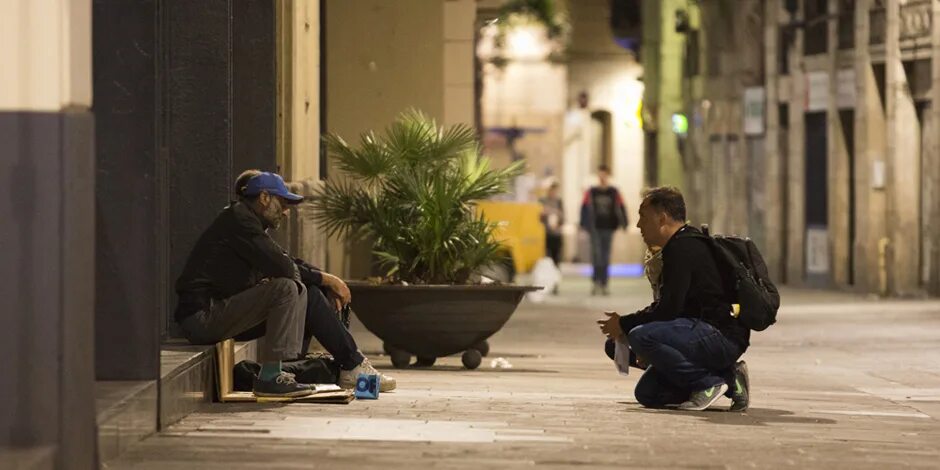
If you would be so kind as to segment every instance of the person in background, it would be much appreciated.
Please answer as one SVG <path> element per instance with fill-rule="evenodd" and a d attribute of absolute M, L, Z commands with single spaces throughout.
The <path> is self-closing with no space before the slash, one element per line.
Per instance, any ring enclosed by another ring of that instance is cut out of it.
<path fill-rule="evenodd" d="M 592 187 L 585 193 L 581 209 L 581 215 L 580 226 L 590 234 L 593 270 L 592 281 L 592 295 L 602 294 L 609 295 L 608 283 L 609 279 L 609 268 L 612 242 L 615 231 L 620 228 L 626 229 L 629 223 L 626 211 L 626 207 L 618 189 L 610 184 L 610 169 L 605 165 L 601 165 L 598 169 L 599 184 Z"/>
<path fill-rule="evenodd" d="M 558 194 L 559 186 L 558 182 L 552 182 L 548 189 L 547 195 L 539 200 L 542 205 L 542 211 L 540 219 L 545 228 L 546 236 L 546 255 L 551 258 L 557 268 L 560 266 L 561 256 L 563 244 L 562 229 L 564 222 L 564 213 L 562 201 Z M 558 295 L 557 283 L 552 293 Z"/>

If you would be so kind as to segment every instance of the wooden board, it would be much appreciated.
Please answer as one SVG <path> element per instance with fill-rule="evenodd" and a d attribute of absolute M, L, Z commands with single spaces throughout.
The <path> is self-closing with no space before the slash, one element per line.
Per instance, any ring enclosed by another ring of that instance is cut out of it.
<path fill-rule="evenodd" d="M 333 404 L 348 404 L 356 398 L 350 390 L 343 390 L 338 392 L 322 392 L 304 397 L 293 398 L 287 397 L 256 397 L 252 392 L 238 391 L 229 393 L 222 402 L 241 403 L 251 402 L 264 403 L 310 403 Z"/>

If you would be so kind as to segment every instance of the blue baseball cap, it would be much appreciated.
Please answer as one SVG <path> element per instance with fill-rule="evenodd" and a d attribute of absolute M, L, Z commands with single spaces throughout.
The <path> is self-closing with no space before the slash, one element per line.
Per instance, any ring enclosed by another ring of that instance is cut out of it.
<path fill-rule="evenodd" d="M 245 187 L 244 194 L 248 196 L 257 196 L 263 191 L 273 195 L 279 196 L 292 203 L 298 203 L 303 201 L 304 197 L 290 192 L 281 176 L 275 173 L 267 172 L 263 172 L 249 179 Z"/>

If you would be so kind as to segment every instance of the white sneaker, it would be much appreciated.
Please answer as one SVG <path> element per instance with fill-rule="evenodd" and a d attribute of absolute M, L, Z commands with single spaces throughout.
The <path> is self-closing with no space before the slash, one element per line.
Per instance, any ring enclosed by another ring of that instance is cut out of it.
<path fill-rule="evenodd" d="M 368 358 L 364 358 L 362 362 L 358 366 L 351 370 L 340 370 L 339 386 L 345 389 L 354 389 L 356 385 L 357 379 L 360 374 L 378 375 L 380 380 L 379 392 L 387 392 L 395 389 L 397 385 L 396 380 L 392 377 L 382 373 L 372 366 Z"/>

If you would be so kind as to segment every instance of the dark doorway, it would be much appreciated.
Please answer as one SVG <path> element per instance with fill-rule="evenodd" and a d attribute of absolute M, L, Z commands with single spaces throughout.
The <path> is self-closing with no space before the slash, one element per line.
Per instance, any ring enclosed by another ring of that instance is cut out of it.
<path fill-rule="evenodd" d="M 658 185 L 658 160 L 657 156 L 658 150 L 657 132 L 645 132 L 644 137 L 644 155 L 645 183 L 647 187 L 654 187 Z"/>
<path fill-rule="evenodd" d="M 754 240 L 758 247 L 766 247 L 766 205 L 767 197 L 765 180 L 766 170 L 765 143 L 764 136 L 758 137 L 747 137 L 745 141 L 746 149 L 747 174 L 746 178 L 747 184 L 747 235 Z"/>
<path fill-rule="evenodd" d="M 848 215 L 849 219 L 848 224 L 848 274 L 847 281 L 849 285 L 855 285 L 854 260 L 854 248 L 856 241 L 857 232 L 856 227 L 856 187 L 854 175 L 855 171 L 854 136 L 854 110 L 851 109 L 839 110 L 839 115 L 848 163 Z"/>
<path fill-rule="evenodd" d="M 805 245 L 806 263 L 805 272 L 808 284 L 824 284 L 828 282 L 829 266 L 828 221 L 827 117 L 825 112 L 805 114 L 805 160 L 804 164 L 805 178 L 804 190 L 805 198 Z"/>
<path fill-rule="evenodd" d="M 778 138 L 779 160 L 781 188 L 780 199 L 783 206 L 780 208 L 781 222 L 779 229 L 781 262 L 775 269 L 781 283 L 787 283 L 787 264 L 789 260 L 789 210 L 789 198 L 790 194 L 789 183 L 789 138 L 790 126 L 788 105 L 783 104 L 778 107 L 779 129 Z"/>
<path fill-rule="evenodd" d="M 611 132 L 612 120 L 611 113 L 607 111 L 593 111 L 591 115 L 590 146 L 592 159 L 590 168 L 594 169 L 602 165 L 612 168 L 612 130 Z"/>
<path fill-rule="evenodd" d="M 929 101 L 917 101 L 916 110 L 920 127 L 921 140 L 920 144 L 919 173 L 921 178 L 920 185 L 919 218 L 918 216 L 920 238 L 919 242 L 921 258 L 920 263 L 920 285 L 930 290 L 937 285 L 937 280 L 931 278 L 937 274 L 937 267 L 933 265 L 938 261 L 935 256 L 939 247 L 934 245 L 934 235 L 940 225 L 934 217 L 933 205 L 937 203 L 937 189 L 934 185 L 934 177 L 935 167 L 938 156 L 934 154 L 933 149 L 934 141 L 937 137 L 929 130 L 933 127 L 931 105 Z"/>

